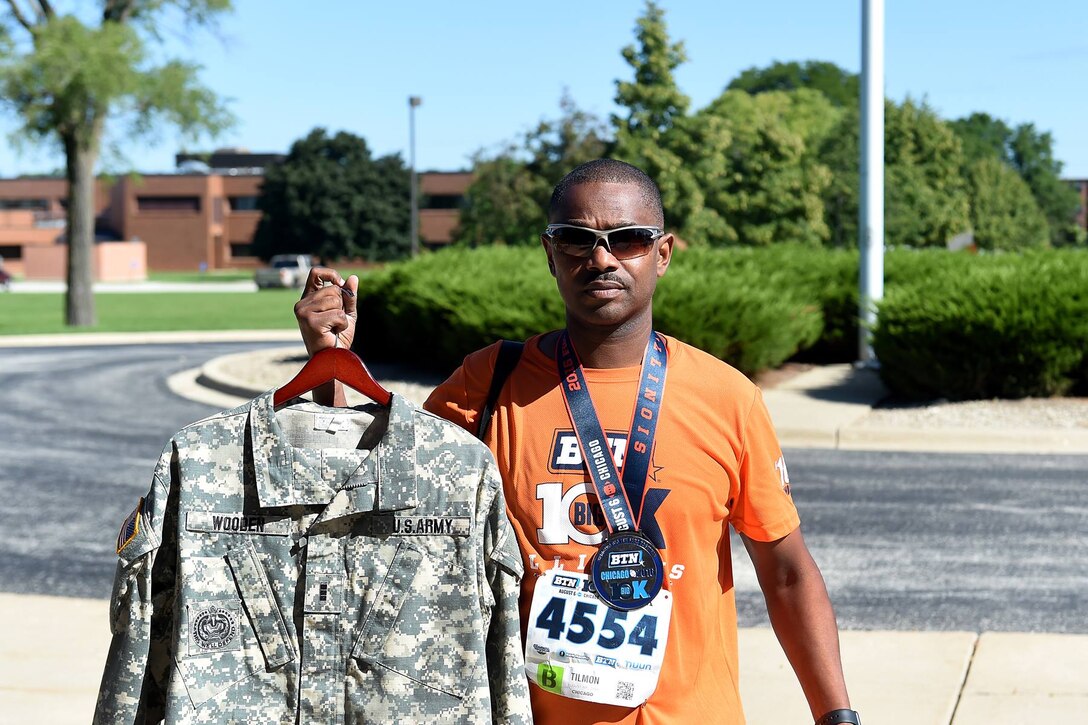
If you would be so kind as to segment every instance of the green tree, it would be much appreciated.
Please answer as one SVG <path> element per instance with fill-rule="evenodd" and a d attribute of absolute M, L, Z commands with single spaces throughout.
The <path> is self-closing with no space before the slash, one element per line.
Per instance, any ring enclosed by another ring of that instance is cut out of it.
<path fill-rule="evenodd" d="M 636 43 L 622 49 L 622 55 L 633 71 L 633 81 L 617 80 L 615 102 L 626 111 L 612 116 L 615 138 L 612 156 L 638 166 L 656 181 L 661 191 L 666 226 L 689 242 L 698 242 L 727 235 L 729 230 L 717 214 L 706 208 L 704 191 L 699 182 L 694 166 L 720 167 L 720 161 L 706 151 L 706 147 L 720 147 L 728 141 L 720 136 L 726 131 L 716 117 L 693 118 L 686 116 L 691 101 L 676 85 L 674 70 L 687 59 L 682 43 L 671 43 L 662 8 L 648 1 L 645 12 L 636 23 Z M 704 168 L 703 175 L 711 170 Z"/>
<path fill-rule="evenodd" d="M 889 246 L 944 246 L 950 238 L 968 229 L 970 224 L 967 188 L 962 175 L 964 160 L 961 144 L 952 130 L 929 107 L 909 100 L 900 105 L 885 101 L 885 240 Z M 824 195 L 827 219 L 831 229 L 830 243 L 834 246 L 857 246 L 859 168 L 858 111 L 854 108 L 846 111 L 837 129 L 828 136 L 820 153 L 821 160 L 832 170 L 832 182 Z"/>
<path fill-rule="evenodd" d="M 546 181 L 530 172 L 526 163 L 518 158 L 519 149 L 512 144 L 496 156 L 488 157 L 479 152 L 474 159 L 473 168 L 474 178 L 466 193 L 456 237 L 459 242 L 473 246 L 497 243 L 507 245 L 533 243 L 546 224 Z"/>
<path fill-rule="evenodd" d="M 805 88 L 819 91 L 836 107 L 857 107 L 859 96 L 859 79 L 857 74 L 851 73 L 830 62 L 809 60 L 804 62 L 776 62 L 765 68 L 754 67 L 747 69 L 729 83 L 727 90 L 740 90 L 754 95 L 771 91 L 787 91 Z"/>
<path fill-rule="evenodd" d="M 330 137 L 323 128 L 316 128 L 304 138 L 296 141 L 284 161 L 267 168 L 256 206 L 263 212 L 253 242 L 254 253 L 264 258 L 281 253 L 311 253 L 326 261 L 348 258 L 363 258 L 373 262 L 405 258 L 410 252 L 409 228 L 410 222 L 409 196 L 410 173 L 397 153 L 373 159 L 364 138 L 342 131 Z"/>
<path fill-rule="evenodd" d="M 1028 185 L 1035 200 L 1048 222 L 1051 243 L 1056 246 L 1084 244 L 1085 232 L 1074 222 L 1079 203 L 1077 191 L 1060 179 L 1062 164 L 1053 157 L 1053 138 L 1049 132 L 1039 133 L 1030 122 L 1013 128 L 1003 121 L 984 113 L 974 113 L 967 117 L 952 121 L 950 125 L 960 138 L 968 161 L 984 158 L 998 158 L 1016 171 Z"/>
<path fill-rule="evenodd" d="M 664 18 L 664 12 L 655 2 L 647 2 L 645 14 L 637 20 L 636 45 L 628 45 L 620 53 L 635 72 L 634 81 L 617 81 L 616 103 L 627 109 L 626 116 L 613 115 L 613 123 L 620 135 L 643 139 L 658 139 L 671 128 L 675 120 L 685 116 L 691 100 L 680 91 L 675 81 L 674 70 L 688 59 L 682 42 L 671 43 Z"/>
<path fill-rule="evenodd" d="M 971 219 L 975 243 L 982 249 L 1017 249 L 1046 246 L 1049 240 L 1049 232 L 1047 222 L 1035 201 L 1028 186 L 1017 173 L 995 157 L 983 157 L 969 163 L 967 177 L 971 199 Z"/>
<path fill-rule="evenodd" d="M 818 160 L 814 150 L 830 133 L 840 112 L 820 93 L 806 89 L 788 92 L 774 91 L 753 95 L 740 91 L 727 91 L 695 116 L 702 118 L 714 116 L 725 130 L 717 136 L 727 142 L 723 148 L 702 144 L 701 151 L 706 157 L 721 159 L 723 168 L 708 168 L 705 161 L 693 167 L 706 197 L 706 204 L 728 228 L 726 235 L 710 242 L 760 246 L 785 241 L 819 245 L 829 238 L 829 230 L 825 221 L 822 195 L 831 181 L 829 169 Z"/>
<path fill-rule="evenodd" d="M 600 119 L 578 108 L 566 91 L 560 101 L 561 116 L 554 120 L 543 120 L 523 137 L 519 144 L 510 144 L 493 157 L 479 152 L 473 162 L 474 179 L 467 192 L 457 235 L 458 241 L 474 246 L 493 243 L 512 244 L 534 244 L 546 224 L 547 210 L 552 190 L 564 175 L 581 163 L 607 155 L 610 143 Z"/>
<path fill-rule="evenodd" d="M 1003 121 L 984 113 L 974 113 L 967 117 L 950 121 L 949 125 L 961 140 L 965 158 L 969 163 L 985 158 L 996 158 L 1009 163 L 1008 147 L 1014 131 Z"/>
<path fill-rule="evenodd" d="M 217 133 L 232 121 L 215 94 L 197 81 L 198 66 L 175 59 L 157 65 L 148 54 L 148 45 L 171 20 L 180 18 L 189 26 L 209 26 L 231 7 L 230 0 L 102 0 L 96 23 L 88 23 L 73 15 L 59 14 L 47 0 L 8 0 L 9 13 L 0 24 L 0 99 L 22 122 L 21 134 L 32 141 L 57 144 L 66 157 L 68 266 L 65 320 L 71 326 L 88 326 L 96 323 L 92 282 L 95 171 L 107 123 L 117 121 L 127 122 L 127 138 L 149 136 L 162 122 L 178 127 L 184 134 Z"/>
<path fill-rule="evenodd" d="M 1053 157 L 1053 139 L 1049 132 L 1039 133 L 1031 123 L 1018 125 L 1009 142 L 1010 161 L 1030 188 L 1036 201 L 1050 224 L 1051 242 L 1056 246 L 1084 245 L 1086 232 L 1076 224 L 1075 218 L 1080 202 L 1079 196 L 1070 184 L 1061 180 L 1062 163 Z"/>
<path fill-rule="evenodd" d="M 574 167 L 583 163 L 607 155 L 611 144 L 605 124 L 597 117 L 579 108 L 566 90 L 560 100 L 561 115 L 557 120 L 543 121 L 525 137 L 524 143 L 529 159 L 527 167 L 530 172 L 547 181 L 547 192 L 549 196 L 554 185 Z"/>

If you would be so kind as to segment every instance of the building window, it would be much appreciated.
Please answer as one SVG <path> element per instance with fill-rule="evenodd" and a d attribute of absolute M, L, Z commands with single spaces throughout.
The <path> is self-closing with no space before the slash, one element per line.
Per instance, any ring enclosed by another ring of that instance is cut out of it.
<path fill-rule="evenodd" d="M 0 248 L 0 258 L 7 260 L 15 260 L 22 259 L 22 253 L 23 249 L 21 245 L 2 245 Z"/>
<path fill-rule="evenodd" d="M 464 197 L 461 195 L 427 195 L 424 199 L 423 208 L 430 209 L 457 209 L 461 207 Z"/>
<path fill-rule="evenodd" d="M 138 196 L 137 201 L 137 207 L 139 211 L 170 211 L 197 212 L 201 211 L 200 197 L 194 196 Z"/>
<path fill-rule="evenodd" d="M 254 211 L 258 210 L 257 202 L 258 196 L 228 196 L 231 211 Z"/>
<path fill-rule="evenodd" d="M 48 199 L 0 199 L 0 210 L 25 210 L 46 211 L 51 207 Z"/>
<path fill-rule="evenodd" d="M 230 243 L 230 249 L 231 257 L 233 258 L 253 256 L 251 246 L 249 243 Z"/>

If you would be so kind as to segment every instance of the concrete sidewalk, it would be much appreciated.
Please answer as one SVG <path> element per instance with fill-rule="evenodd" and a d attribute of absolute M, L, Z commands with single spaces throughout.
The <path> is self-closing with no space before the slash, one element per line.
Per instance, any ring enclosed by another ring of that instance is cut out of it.
<path fill-rule="evenodd" d="M 843 664 L 853 704 L 868 725 L 989 725 L 1033 721 L 1066 724 L 1088 722 L 1088 635 L 945 632 L 846 632 L 841 633 Z M 0 620 L 10 624 L 0 645 L 0 720 L 7 723 L 83 724 L 90 720 L 109 643 L 108 601 L 0 594 Z M 812 722 L 803 695 L 772 631 L 752 628 L 740 630 L 741 689 L 749 724 L 760 725 Z"/>
<path fill-rule="evenodd" d="M 873 409 L 890 396 L 876 371 L 845 365 L 828 365 L 813 368 L 764 391 L 764 396 L 783 446 L 875 450 L 901 450 L 979 453 L 1088 454 L 1088 399 L 1037 399 L 1022 401 L 998 400 L 957 403 L 945 402 Z"/>

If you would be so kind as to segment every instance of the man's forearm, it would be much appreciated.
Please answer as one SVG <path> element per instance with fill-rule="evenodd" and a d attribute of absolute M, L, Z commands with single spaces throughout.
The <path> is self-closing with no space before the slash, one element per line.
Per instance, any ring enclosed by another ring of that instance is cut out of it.
<path fill-rule="evenodd" d="M 742 539 L 752 559 L 767 606 L 771 624 L 796 674 L 815 720 L 831 710 L 849 708 L 849 700 L 842 671 L 836 621 L 822 576 L 807 548 L 800 528 L 775 541 L 758 541 L 742 535 Z"/>
<path fill-rule="evenodd" d="M 841 664 L 837 626 L 831 604 L 820 572 L 813 562 L 811 568 L 806 567 L 794 572 L 764 589 L 770 621 L 775 632 L 804 692 L 814 719 L 831 710 L 850 707 Z"/>

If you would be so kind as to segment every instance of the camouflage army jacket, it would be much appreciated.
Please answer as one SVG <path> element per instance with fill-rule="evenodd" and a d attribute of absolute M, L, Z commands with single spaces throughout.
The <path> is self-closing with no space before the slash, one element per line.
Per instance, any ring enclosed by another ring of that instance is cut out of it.
<path fill-rule="evenodd" d="M 465 431 L 394 396 L 390 408 L 333 409 L 299 401 L 274 411 L 270 392 L 245 405 L 190 425 L 174 436 L 158 461 L 149 493 L 123 525 L 118 541 L 119 562 L 109 611 L 113 636 L 97 704 L 94 723 L 193 723 L 530 722 L 527 685 L 522 664 L 517 602 L 522 564 L 506 513 L 500 479 L 489 451 Z"/>

